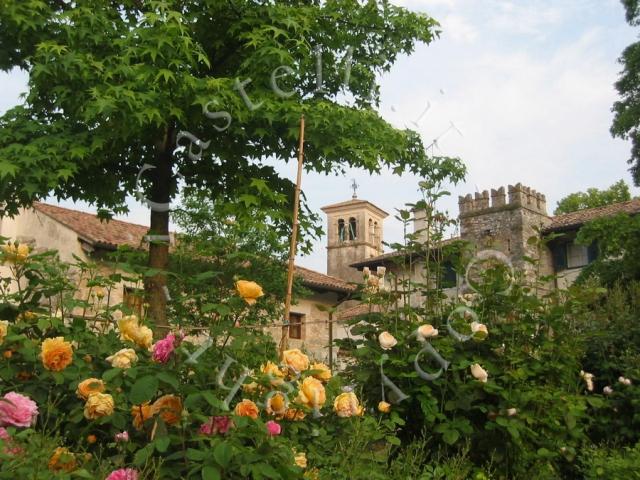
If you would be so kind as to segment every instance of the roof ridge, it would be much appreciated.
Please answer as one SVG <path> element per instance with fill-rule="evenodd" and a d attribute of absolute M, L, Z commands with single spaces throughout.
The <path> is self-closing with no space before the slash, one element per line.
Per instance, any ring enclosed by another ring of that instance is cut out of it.
<path fill-rule="evenodd" d="M 294 266 L 297 268 L 306 270 L 313 273 L 321 275 L 327 277 L 331 279 L 337 280 L 344 283 L 352 283 L 338 277 L 330 275 L 299 265 L 295 264 Z"/>
<path fill-rule="evenodd" d="M 115 222 L 127 225 L 143 228 L 149 229 L 149 226 L 123 220 L 113 218 L 109 219 L 104 219 L 99 217 L 97 213 L 92 213 L 51 204 L 43 202 L 34 202 L 33 205 L 34 207 L 39 206 L 51 207 L 52 208 L 62 210 L 76 214 L 88 215 L 89 216 L 94 217 L 101 221 L 106 223 Z"/>

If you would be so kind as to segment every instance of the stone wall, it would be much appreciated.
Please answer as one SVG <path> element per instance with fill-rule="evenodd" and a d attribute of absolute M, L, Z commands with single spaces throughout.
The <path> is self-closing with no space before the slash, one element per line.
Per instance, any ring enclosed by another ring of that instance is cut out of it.
<path fill-rule="evenodd" d="M 539 237 L 538 229 L 548 225 L 551 220 L 546 211 L 546 199 L 544 195 L 519 183 L 508 187 L 508 197 L 503 187 L 480 193 L 459 198 L 461 238 L 476 245 L 477 250 L 494 249 L 503 253 L 510 258 L 516 268 L 522 270 L 529 276 L 534 275 L 534 267 L 524 260 L 524 256 L 540 259 L 540 275 L 552 274 L 551 254 L 544 246 L 539 256 L 537 246 L 528 244 L 528 239 L 533 236 Z"/>

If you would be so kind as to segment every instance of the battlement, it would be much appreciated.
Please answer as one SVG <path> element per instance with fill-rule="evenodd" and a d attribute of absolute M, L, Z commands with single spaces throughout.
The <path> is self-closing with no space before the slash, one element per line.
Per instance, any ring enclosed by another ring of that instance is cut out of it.
<path fill-rule="evenodd" d="M 491 193 L 485 189 L 482 193 L 476 192 L 474 196 L 468 193 L 465 197 L 459 196 L 459 212 L 461 215 L 465 214 L 511 208 L 526 208 L 533 211 L 547 216 L 546 205 L 546 198 L 544 194 L 540 193 L 535 190 L 518 183 L 514 186 L 508 185 L 508 199 L 503 186 L 497 189 L 491 189 Z"/>

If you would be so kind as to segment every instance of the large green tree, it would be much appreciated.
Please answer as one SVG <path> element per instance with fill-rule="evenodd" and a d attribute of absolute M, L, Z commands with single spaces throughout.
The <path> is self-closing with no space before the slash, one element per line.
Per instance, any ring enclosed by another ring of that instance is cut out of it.
<path fill-rule="evenodd" d="M 28 91 L 23 103 L 0 117 L 0 196 L 4 214 L 16 214 L 19 208 L 52 194 L 60 198 L 82 199 L 97 205 L 107 215 L 126 211 L 125 199 L 139 189 L 151 201 L 150 233 L 161 236 L 168 234 L 169 216 L 166 206 L 176 196 L 180 177 L 189 186 L 207 191 L 216 201 L 237 201 L 235 193 L 257 178 L 271 191 L 287 195 L 291 207 L 293 186 L 262 161 L 268 157 L 284 162 L 295 157 L 299 119 L 304 113 L 307 123 L 305 169 L 321 172 L 339 172 L 347 166 L 359 167 L 375 172 L 388 165 L 398 174 L 408 170 L 421 175 L 430 164 L 417 133 L 392 127 L 373 110 L 378 100 L 377 74 L 388 71 L 399 55 L 412 52 L 417 42 L 431 42 L 437 34 L 437 22 L 424 15 L 412 13 L 385 0 L 297 0 L 279 1 L 239 0 L 0 0 L 0 69 L 20 68 L 29 72 Z M 166 324 L 164 289 L 169 246 L 163 241 L 150 243 L 148 264 L 159 272 L 147 284 L 152 316 L 158 323 Z M 259 190 L 250 201 L 260 204 Z"/>
<path fill-rule="evenodd" d="M 584 192 L 578 192 L 570 194 L 559 201 L 554 213 L 556 215 L 567 213 L 589 208 L 593 208 L 630 200 L 631 198 L 629 187 L 624 180 L 620 180 L 609 187 L 605 189 L 589 188 Z"/>
<path fill-rule="evenodd" d="M 613 136 L 632 140 L 631 156 L 628 161 L 635 185 L 640 187 L 640 42 L 634 42 L 624 50 L 619 60 L 623 67 L 621 74 L 615 85 L 621 99 L 613 104 L 614 119 L 611 130 Z M 639 0 L 621 0 L 626 12 L 626 19 L 629 24 L 635 26 L 640 25 L 640 7 Z"/>

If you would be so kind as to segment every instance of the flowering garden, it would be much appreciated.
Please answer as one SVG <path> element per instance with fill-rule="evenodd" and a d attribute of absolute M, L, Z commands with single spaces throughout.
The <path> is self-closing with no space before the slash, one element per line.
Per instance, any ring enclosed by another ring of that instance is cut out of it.
<path fill-rule="evenodd" d="M 158 334 L 150 323 L 127 311 L 124 305 L 109 306 L 105 301 L 119 276 L 97 274 L 92 265 L 60 263 L 52 252 L 32 253 L 26 245 L 7 244 L 1 254 L 9 275 L 2 279 L 5 319 L 0 322 L 1 359 L 0 448 L 2 478 L 19 474 L 27 478 L 102 478 L 112 480 L 166 478 L 523 478 L 529 471 L 533 478 L 600 478 L 609 471 L 615 477 L 635 471 L 637 431 L 638 328 L 634 321 L 640 304 L 638 285 L 610 290 L 587 285 L 541 296 L 517 277 L 507 293 L 495 294 L 504 284 L 495 279 L 504 272 L 488 268 L 482 290 L 453 300 L 439 299 L 420 308 L 398 305 L 398 294 L 387 287 L 384 272 L 366 272 L 362 300 L 371 306 L 369 313 L 352 321 L 353 338 L 337 342 L 352 349 L 352 361 L 345 371 L 334 372 L 296 348 L 278 354 L 272 339 L 256 330 L 243 330 L 242 325 L 278 299 L 252 280 L 237 280 L 219 293 L 228 310 L 207 327 L 212 343 L 184 322 Z M 423 348 L 434 349 L 439 357 L 424 354 Z M 183 302 L 194 312 L 193 302 Z"/>

